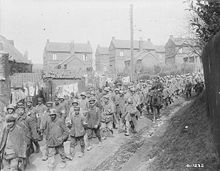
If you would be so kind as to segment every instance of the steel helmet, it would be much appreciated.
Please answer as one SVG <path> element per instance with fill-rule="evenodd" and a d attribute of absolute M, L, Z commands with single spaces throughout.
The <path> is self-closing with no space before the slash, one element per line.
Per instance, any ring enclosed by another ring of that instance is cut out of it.
<path fill-rule="evenodd" d="M 9 104 L 7 107 L 7 111 L 8 109 L 12 109 L 15 110 L 15 106 L 13 104 Z"/>
<path fill-rule="evenodd" d="M 51 109 L 50 108 L 49 115 L 57 115 L 57 110 L 55 109 Z"/>

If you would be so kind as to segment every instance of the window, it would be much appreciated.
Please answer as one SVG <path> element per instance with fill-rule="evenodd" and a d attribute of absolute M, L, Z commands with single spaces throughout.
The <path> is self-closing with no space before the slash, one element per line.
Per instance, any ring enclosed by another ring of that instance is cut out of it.
<path fill-rule="evenodd" d="M 83 54 L 83 61 L 87 61 L 88 59 L 87 54 Z"/>
<path fill-rule="evenodd" d="M 195 60 L 194 57 L 190 57 L 189 60 L 190 63 L 194 63 Z"/>
<path fill-rule="evenodd" d="M 184 57 L 186 58 L 183 58 L 184 63 L 187 63 L 188 61 L 188 57 Z"/>
<path fill-rule="evenodd" d="M 57 60 L 57 55 L 56 54 L 52 54 L 52 58 L 53 60 Z"/>
<path fill-rule="evenodd" d="M 123 51 L 121 51 L 119 55 L 121 56 L 119 57 L 123 57 L 124 55 Z"/>

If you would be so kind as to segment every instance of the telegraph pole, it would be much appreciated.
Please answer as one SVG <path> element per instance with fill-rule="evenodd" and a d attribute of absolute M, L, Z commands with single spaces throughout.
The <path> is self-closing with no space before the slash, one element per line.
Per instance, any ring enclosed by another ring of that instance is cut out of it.
<path fill-rule="evenodd" d="M 130 71 L 131 69 L 130 77 L 131 81 L 134 81 L 134 56 L 133 41 L 133 6 L 131 3 L 130 8 L 130 51 L 131 59 L 131 63 L 130 67 L 131 65 Z"/>

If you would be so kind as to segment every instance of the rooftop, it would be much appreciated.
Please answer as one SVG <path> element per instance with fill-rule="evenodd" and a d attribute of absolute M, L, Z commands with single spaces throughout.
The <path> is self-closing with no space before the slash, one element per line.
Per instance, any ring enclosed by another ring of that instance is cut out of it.
<path fill-rule="evenodd" d="M 71 48 L 74 52 L 79 53 L 92 53 L 92 48 L 89 42 L 87 43 L 75 43 L 71 42 L 73 43 L 59 42 L 51 42 L 48 40 L 46 44 L 45 50 L 47 51 L 54 52 L 66 52 L 70 53 L 71 52 Z"/>
<path fill-rule="evenodd" d="M 14 41 L 13 40 L 9 40 L 4 37 L 5 36 L 0 35 L 0 50 L 2 50 L 8 53 L 9 53 L 9 59 L 10 61 L 14 61 L 14 60 L 19 63 L 26 63 L 30 64 L 32 62 L 26 58 L 21 52 L 16 49 L 14 45 Z"/>

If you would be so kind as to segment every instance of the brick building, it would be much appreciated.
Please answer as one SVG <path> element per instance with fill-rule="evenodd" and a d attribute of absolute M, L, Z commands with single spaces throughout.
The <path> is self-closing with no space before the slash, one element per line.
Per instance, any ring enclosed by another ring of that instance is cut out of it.
<path fill-rule="evenodd" d="M 109 72 L 113 74 L 112 75 L 114 78 L 117 74 L 122 73 L 125 67 L 125 65 L 124 61 L 129 60 L 130 58 L 130 41 L 128 40 L 120 40 L 116 39 L 113 37 L 110 44 L 109 49 Z M 150 52 L 151 51 L 155 51 L 155 48 L 150 39 L 146 40 L 148 41 L 138 40 L 140 41 L 135 40 L 134 43 L 134 54 L 143 50 Z"/>
<path fill-rule="evenodd" d="M 44 49 L 43 60 L 43 69 L 46 70 L 61 69 L 68 70 L 72 70 L 78 72 L 86 72 L 88 68 L 92 68 L 92 50 L 91 46 L 89 42 L 84 44 L 80 43 L 73 43 L 75 42 L 67 43 L 55 42 L 51 42 L 47 39 L 46 45 Z"/>
<path fill-rule="evenodd" d="M 9 40 L 4 37 L 0 35 L 0 50 L 5 52 L 9 54 L 9 59 L 8 57 L 9 63 L 9 74 L 11 75 L 15 73 L 27 73 L 32 72 L 32 64 L 30 60 L 28 60 L 28 58 L 27 51 L 24 55 L 15 48 L 14 42 L 13 40 Z"/>
<path fill-rule="evenodd" d="M 199 55 L 195 54 L 197 53 L 192 53 L 197 49 L 198 49 L 194 40 L 189 38 L 187 38 L 175 37 L 171 35 L 165 46 L 165 63 L 167 66 L 168 67 L 177 69 L 192 68 L 189 70 L 195 71 L 199 71 L 202 67 Z"/>
<path fill-rule="evenodd" d="M 102 74 L 106 73 L 109 69 L 109 48 L 107 47 L 102 47 L 98 45 L 96 51 L 95 55 L 95 59 L 96 71 L 101 74 Z"/>

